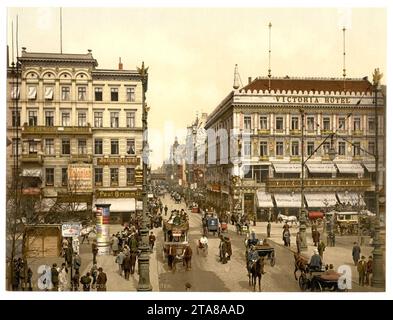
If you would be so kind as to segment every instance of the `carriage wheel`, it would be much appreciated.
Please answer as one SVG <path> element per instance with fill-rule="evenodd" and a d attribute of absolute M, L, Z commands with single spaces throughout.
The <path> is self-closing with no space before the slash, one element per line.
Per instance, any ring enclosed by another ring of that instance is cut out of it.
<path fill-rule="evenodd" d="M 308 280 L 305 275 L 305 274 L 302 273 L 299 278 L 298 283 L 299 281 L 299 286 L 301 290 L 301 291 L 305 291 L 307 290 L 309 285 L 308 284 Z"/>
<path fill-rule="evenodd" d="M 324 291 L 322 286 L 320 282 L 321 281 L 313 280 L 312 283 L 312 291 L 315 292 L 320 292 Z"/>

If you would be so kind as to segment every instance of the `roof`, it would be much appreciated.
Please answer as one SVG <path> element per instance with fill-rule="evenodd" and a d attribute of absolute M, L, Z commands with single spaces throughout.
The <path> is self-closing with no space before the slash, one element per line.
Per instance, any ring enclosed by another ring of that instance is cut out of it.
<path fill-rule="evenodd" d="M 346 79 L 326 78 L 292 78 L 288 77 L 282 78 L 270 78 L 270 88 L 274 91 L 278 90 L 283 91 L 293 90 L 300 91 L 334 91 L 332 92 L 340 91 L 368 92 L 372 92 L 372 85 L 367 78 L 361 79 L 354 79 L 350 78 Z M 269 90 L 269 78 L 263 78 L 259 77 L 241 89 L 241 91 L 256 90 Z"/>
<path fill-rule="evenodd" d="M 91 51 L 86 54 L 75 54 L 53 53 L 30 52 L 22 51 L 22 56 L 18 58 L 21 61 L 54 61 L 58 62 L 62 61 L 62 62 L 66 61 L 71 62 L 81 62 L 92 63 L 96 66 L 98 66 L 97 60 L 93 58 Z"/>

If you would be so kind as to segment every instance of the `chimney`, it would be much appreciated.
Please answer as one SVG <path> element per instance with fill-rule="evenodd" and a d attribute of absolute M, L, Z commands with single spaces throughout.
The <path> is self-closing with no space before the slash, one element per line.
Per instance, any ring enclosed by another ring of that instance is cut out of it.
<path fill-rule="evenodd" d="M 119 64 L 118 68 L 119 70 L 123 70 L 123 65 L 121 61 L 121 57 L 119 57 Z"/>
<path fill-rule="evenodd" d="M 249 85 L 252 81 L 252 77 L 248 77 L 248 83 Z"/>

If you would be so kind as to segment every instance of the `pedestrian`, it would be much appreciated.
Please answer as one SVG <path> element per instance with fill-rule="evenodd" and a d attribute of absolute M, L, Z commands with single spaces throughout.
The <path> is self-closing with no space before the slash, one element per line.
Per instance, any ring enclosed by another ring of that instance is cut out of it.
<path fill-rule="evenodd" d="M 97 257 L 98 249 L 97 240 L 95 239 L 94 238 L 92 245 L 93 262 L 93 264 L 97 264 L 96 255 Z"/>
<path fill-rule="evenodd" d="M 59 271 L 55 262 L 52 266 L 51 271 L 51 280 L 53 287 L 52 291 L 58 291 L 59 289 Z"/>
<path fill-rule="evenodd" d="M 71 267 L 73 254 L 72 251 L 72 246 L 68 246 L 65 252 L 65 262 L 67 267 Z"/>
<path fill-rule="evenodd" d="M 74 253 L 73 264 L 74 271 L 79 273 L 79 271 L 81 264 L 81 257 L 76 253 Z M 78 281 L 79 283 L 79 280 Z"/>
<path fill-rule="evenodd" d="M 267 237 L 270 238 L 271 232 L 271 225 L 270 220 L 267 225 Z"/>
<path fill-rule="evenodd" d="M 317 250 L 318 248 L 318 252 L 321 258 L 322 260 L 323 258 L 323 253 L 325 250 L 326 246 L 322 240 L 321 240 L 318 245 Z"/>
<path fill-rule="evenodd" d="M 72 244 L 73 252 L 76 252 L 78 255 L 79 253 L 80 242 L 78 236 L 76 236 L 72 238 Z"/>
<path fill-rule="evenodd" d="M 128 280 L 129 280 L 129 278 L 131 270 L 131 260 L 130 255 L 128 252 L 124 257 L 122 265 L 122 267 L 124 271 L 125 279 Z"/>
<path fill-rule="evenodd" d="M 299 232 L 297 232 L 296 237 L 296 243 L 297 249 L 297 253 L 300 253 L 301 251 L 301 233 Z"/>
<path fill-rule="evenodd" d="M 113 234 L 112 237 L 111 241 L 111 245 L 112 251 L 114 256 L 116 256 L 119 250 L 119 241 L 117 237 Z"/>
<path fill-rule="evenodd" d="M 118 264 L 119 269 L 119 273 L 122 277 L 123 269 L 123 263 L 125 255 L 124 255 L 123 251 L 120 251 L 116 258 L 115 262 Z"/>
<path fill-rule="evenodd" d="M 19 274 L 19 270 L 18 266 L 17 259 L 14 259 L 13 266 L 12 285 L 12 291 L 18 291 L 19 289 L 20 279 Z"/>
<path fill-rule="evenodd" d="M 320 234 L 318 230 L 317 231 L 315 224 L 313 227 L 312 233 L 312 237 L 314 245 L 314 246 L 318 246 L 320 239 Z"/>
<path fill-rule="evenodd" d="M 168 251 L 168 266 L 172 271 L 173 266 L 173 262 L 176 255 L 176 247 L 172 245 L 170 245 Z"/>
<path fill-rule="evenodd" d="M 80 282 L 82 285 L 82 290 L 85 291 L 90 291 L 90 285 L 92 281 L 91 276 L 90 278 L 90 273 L 88 272 L 87 271 L 86 275 L 82 276 L 80 280 Z"/>
<path fill-rule="evenodd" d="M 65 259 L 66 252 L 68 248 L 69 243 L 68 242 L 67 238 L 63 238 L 62 243 L 62 255 Z"/>
<path fill-rule="evenodd" d="M 80 277 L 79 270 L 80 269 L 76 270 L 74 275 L 73 276 L 71 281 L 72 285 L 72 291 L 79 291 L 79 285 Z"/>
<path fill-rule="evenodd" d="M 371 285 L 371 279 L 373 271 L 373 257 L 371 256 L 369 256 L 369 260 L 367 261 L 366 268 L 366 279 L 365 281 L 366 285 Z"/>
<path fill-rule="evenodd" d="M 361 249 L 359 245 L 358 246 L 357 242 L 354 242 L 354 245 L 352 251 L 352 255 L 355 266 L 357 266 L 357 264 L 360 258 Z"/>
<path fill-rule="evenodd" d="M 98 268 L 99 273 L 97 279 L 97 291 L 106 291 L 107 276 L 106 273 L 103 272 L 103 268 L 101 267 Z"/>
<path fill-rule="evenodd" d="M 91 267 L 90 273 L 93 278 L 92 287 L 92 289 L 95 289 L 96 287 L 97 278 L 98 274 L 98 268 L 96 262 L 94 265 L 93 263 L 92 269 Z"/>
<path fill-rule="evenodd" d="M 28 291 L 32 291 L 33 290 L 32 285 L 32 280 L 33 272 L 30 267 L 29 267 L 27 271 L 27 277 Z"/>
<path fill-rule="evenodd" d="M 364 286 L 365 282 L 366 272 L 367 268 L 367 264 L 364 256 L 361 256 L 361 260 L 357 262 L 357 268 L 359 275 L 359 284 L 360 286 Z"/>
<path fill-rule="evenodd" d="M 59 291 L 64 291 L 68 290 L 68 270 L 65 263 L 63 263 L 61 269 L 59 273 Z"/>
<path fill-rule="evenodd" d="M 167 216 L 167 214 L 168 208 L 166 204 L 164 208 L 165 216 Z"/>
<path fill-rule="evenodd" d="M 149 236 L 149 240 L 150 250 L 152 253 L 156 239 L 155 235 L 154 234 L 152 230 Z"/>

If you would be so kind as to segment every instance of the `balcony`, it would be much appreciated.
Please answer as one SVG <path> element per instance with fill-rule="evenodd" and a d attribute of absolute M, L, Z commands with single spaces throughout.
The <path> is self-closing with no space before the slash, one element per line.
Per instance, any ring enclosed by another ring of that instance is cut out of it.
<path fill-rule="evenodd" d="M 290 131 L 290 135 L 299 136 L 301 135 L 301 130 L 299 129 L 293 129 L 291 130 Z"/>
<path fill-rule="evenodd" d="M 322 129 L 321 132 L 322 135 L 329 135 L 333 134 L 333 131 L 331 130 Z"/>
<path fill-rule="evenodd" d="M 21 161 L 22 163 L 26 163 L 37 164 L 42 165 L 42 155 L 35 153 L 32 153 L 28 154 L 22 154 L 21 157 Z"/>
<path fill-rule="evenodd" d="M 259 161 L 269 161 L 269 156 L 259 156 Z"/>
<path fill-rule="evenodd" d="M 57 135 L 61 134 L 72 135 L 82 135 L 86 134 L 88 135 L 92 135 L 92 130 L 90 126 L 90 125 L 82 127 L 76 126 L 28 126 L 26 122 L 23 126 L 22 131 L 22 138 L 24 134 L 25 135 Z"/>
<path fill-rule="evenodd" d="M 88 154 L 72 154 L 70 158 L 70 162 L 75 162 L 92 163 L 92 155 Z"/>
<path fill-rule="evenodd" d="M 299 156 L 291 156 L 290 159 L 291 162 L 299 162 L 301 159 L 301 157 Z"/>
<path fill-rule="evenodd" d="M 268 129 L 262 129 L 258 130 L 258 135 L 270 135 L 270 130 Z"/>
<path fill-rule="evenodd" d="M 363 130 L 353 130 L 352 133 L 352 135 L 357 136 L 362 136 L 363 134 Z"/>
<path fill-rule="evenodd" d="M 337 178 L 328 178 L 324 179 L 315 178 L 311 179 L 304 179 L 304 186 L 305 190 L 310 191 L 315 191 L 320 188 L 325 189 L 339 190 L 358 189 L 364 191 L 372 186 L 372 182 L 370 179 L 344 178 L 343 179 Z M 289 179 L 273 178 L 266 181 L 266 188 L 269 192 L 290 190 L 293 191 L 300 191 L 301 187 L 301 179 Z"/>

